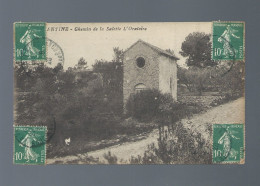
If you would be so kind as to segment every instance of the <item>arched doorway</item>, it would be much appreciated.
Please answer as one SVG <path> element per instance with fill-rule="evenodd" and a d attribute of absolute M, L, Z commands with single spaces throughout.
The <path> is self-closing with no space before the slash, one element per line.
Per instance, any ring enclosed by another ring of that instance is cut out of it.
<path fill-rule="evenodd" d="M 135 87 L 135 93 L 137 93 L 147 89 L 147 87 L 142 83 L 138 83 L 140 84 L 135 85 L 134 89 Z"/>

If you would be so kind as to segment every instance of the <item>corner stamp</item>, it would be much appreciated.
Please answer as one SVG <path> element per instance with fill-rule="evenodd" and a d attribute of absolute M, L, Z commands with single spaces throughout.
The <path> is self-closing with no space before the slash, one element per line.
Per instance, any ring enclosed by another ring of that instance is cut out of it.
<path fill-rule="evenodd" d="M 244 37 L 245 27 L 244 22 L 223 22 L 219 21 L 221 22 L 213 22 L 212 29 L 213 34 L 212 35 L 212 59 L 215 60 L 231 60 L 240 61 L 244 60 L 245 48 Z"/>
<path fill-rule="evenodd" d="M 46 34 L 45 23 L 14 23 L 14 30 L 15 36 L 14 34 L 15 40 L 15 44 L 14 42 L 15 48 L 15 59 L 16 61 L 39 60 L 46 60 Z"/>
<path fill-rule="evenodd" d="M 213 124 L 213 163 L 234 163 L 243 164 L 244 162 L 245 155 L 244 130 L 244 124 Z"/>
<path fill-rule="evenodd" d="M 46 160 L 46 138 L 47 128 L 43 126 L 14 126 L 14 149 L 13 160 L 15 164 L 31 164 L 40 165 L 45 164 Z"/>

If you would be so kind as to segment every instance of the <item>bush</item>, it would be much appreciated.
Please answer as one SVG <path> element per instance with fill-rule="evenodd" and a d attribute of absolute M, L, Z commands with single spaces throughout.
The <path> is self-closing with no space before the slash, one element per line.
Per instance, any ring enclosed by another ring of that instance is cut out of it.
<path fill-rule="evenodd" d="M 139 154 L 137 157 L 131 156 L 130 161 L 129 159 L 130 164 L 142 164 L 142 158 Z"/>
<path fill-rule="evenodd" d="M 150 121 L 158 117 L 171 111 L 172 104 L 175 102 L 173 100 L 170 94 L 161 94 L 159 90 L 155 89 L 148 89 L 135 94 L 131 95 L 126 104 L 127 115 L 135 118 L 142 121 Z"/>
<path fill-rule="evenodd" d="M 202 108 L 197 104 L 189 105 L 185 103 L 175 102 L 170 94 L 162 94 L 159 90 L 153 89 L 149 89 L 130 96 L 129 100 L 127 102 L 126 107 L 127 111 L 127 115 L 137 119 L 137 120 L 146 122 L 153 121 L 160 125 L 171 125 L 177 121 L 193 114 L 202 111 Z"/>
<path fill-rule="evenodd" d="M 142 157 L 131 157 L 130 162 L 137 164 L 196 164 L 211 164 L 211 150 L 206 143 L 207 143 L 200 133 L 195 133 L 191 131 L 184 128 L 182 124 L 178 122 L 175 127 L 174 131 L 167 136 L 160 139 L 158 139 L 158 145 L 152 144 L 147 146 L 147 149 Z M 206 133 L 212 134 L 211 127 L 208 127 Z"/>
<path fill-rule="evenodd" d="M 183 126 L 180 122 L 178 122 L 172 134 L 165 138 L 162 138 L 162 140 L 158 140 L 158 147 L 155 151 L 158 157 L 165 163 L 192 164 L 194 163 L 201 164 L 201 163 L 206 164 L 211 163 L 211 154 L 210 149 L 206 149 L 208 146 L 203 138 L 200 133 L 196 133 L 189 130 L 184 127 Z M 212 133 L 209 131 L 204 131 L 210 133 Z"/>
<path fill-rule="evenodd" d="M 111 153 L 109 150 L 107 154 L 105 153 L 103 156 L 107 161 L 109 164 L 117 164 L 118 159 L 117 158 L 115 155 L 111 155 Z"/>
<path fill-rule="evenodd" d="M 239 98 L 240 97 L 242 96 L 238 93 L 236 94 L 230 94 L 226 93 L 225 96 L 219 98 L 214 100 L 210 105 L 210 106 L 214 106 L 212 107 L 227 103 L 228 102 Z"/>

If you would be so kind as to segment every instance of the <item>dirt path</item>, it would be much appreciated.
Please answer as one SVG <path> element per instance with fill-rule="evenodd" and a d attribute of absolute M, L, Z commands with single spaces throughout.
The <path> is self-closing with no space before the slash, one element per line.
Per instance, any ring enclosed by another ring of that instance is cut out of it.
<path fill-rule="evenodd" d="M 202 138 L 203 137 L 208 141 L 209 138 L 208 133 L 204 132 L 208 126 L 208 124 L 225 124 L 240 123 L 244 123 L 245 121 L 245 114 L 244 116 L 245 110 L 244 111 L 245 105 L 245 98 L 240 98 L 236 100 L 229 103 L 224 104 L 217 107 L 215 107 L 202 114 L 198 114 L 194 116 L 190 119 L 184 119 L 181 121 L 185 127 L 191 130 L 202 134 Z"/>
<path fill-rule="evenodd" d="M 204 132 L 208 126 L 208 124 L 220 123 L 224 124 L 235 123 L 244 123 L 245 120 L 244 115 L 244 111 L 239 108 L 244 108 L 245 100 L 244 98 L 240 98 L 232 102 L 221 105 L 210 109 L 204 113 L 195 115 L 189 119 L 184 119 L 181 121 L 185 127 L 193 131 L 201 133 L 204 138 L 209 142 L 209 138 L 208 134 Z M 55 158 L 51 159 L 47 159 L 47 164 L 52 164 L 56 162 L 63 163 L 67 163 L 70 161 L 75 161 L 79 160 L 78 163 L 81 163 L 79 158 L 83 158 L 87 156 L 91 156 L 95 158 L 99 158 L 99 162 L 100 161 L 104 163 L 108 162 L 103 158 L 104 153 L 108 153 L 109 150 L 112 155 L 116 153 L 117 158 L 123 162 L 126 162 L 133 156 L 143 155 L 148 145 L 152 143 L 157 142 L 158 134 L 158 130 L 153 130 L 148 136 L 147 138 L 139 141 L 133 142 L 128 142 L 98 150 L 83 154 L 78 155 Z"/>

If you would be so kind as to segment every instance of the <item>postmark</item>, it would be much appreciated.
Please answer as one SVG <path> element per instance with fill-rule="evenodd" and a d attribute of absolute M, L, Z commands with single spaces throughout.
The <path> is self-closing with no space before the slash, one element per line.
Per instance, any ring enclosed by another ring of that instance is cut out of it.
<path fill-rule="evenodd" d="M 25 61 L 30 60 L 28 61 L 35 60 L 46 60 L 46 24 L 44 23 L 14 23 L 15 43 L 14 42 L 15 48 L 15 60 L 18 61 L 23 60 Z"/>
<path fill-rule="evenodd" d="M 212 25 L 212 59 L 215 60 L 228 60 L 243 61 L 245 57 L 245 44 L 244 40 L 245 26 L 244 22 L 223 22 L 219 21 L 217 22 L 213 22 Z"/>
<path fill-rule="evenodd" d="M 235 163 L 242 164 L 244 163 L 245 153 L 244 132 L 244 124 L 213 124 L 213 144 L 212 159 L 213 163 Z"/>
<path fill-rule="evenodd" d="M 27 57 L 25 54 L 27 50 L 27 45 L 30 45 L 30 43 L 24 46 L 23 51 L 26 51 L 22 53 L 20 59 L 15 61 L 16 65 L 17 65 L 23 68 L 24 72 L 29 76 L 30 76 L 30 73 L 26 73 L 29 72 L 35 69 L 40 66 L 44 66 L 54 68 L 58 66 L 59 65 L 64 66 L 65 56 L 63 51 L 59 44 L 58 44 L 54 41 L 46 37 L 42 37 L 44 38 L 36 38 L 37 42 L 39 42 L 39 40 L 43 40 L 46 41 L 46 60 L 27 60 L 26 61 Z M 33 43 L 35 39 L 34 39 L 30 41 Z"/>
<path fill-rule="evenodd" d="M 47 127 L 43 126 L 14 126 L 14 149 L 13 160 L 15 164 L 30 164 L 41 165 L 46 163 L 46 141 Z"/>
<path fill-rule="evenodd" d="M 53 67 L 57 66 L 59 64 L 64 65 L 65 58 L 64 57 L 64 53 L 61 47 L 54 41 L 48 38 L 46 38 L 47 48 L 47 65 Z"/>

